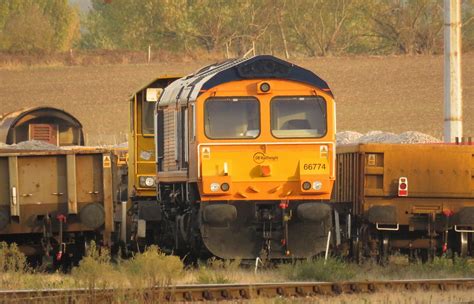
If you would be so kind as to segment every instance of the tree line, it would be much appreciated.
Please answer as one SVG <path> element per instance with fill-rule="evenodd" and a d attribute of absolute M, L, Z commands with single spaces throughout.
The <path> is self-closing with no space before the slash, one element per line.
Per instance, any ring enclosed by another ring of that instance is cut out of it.
<path fill-rule="evenodd" d="M 441 53 L 443 49 L 443 0 L 233 0 L 91 0 L 91 10 L 82 14 L 66 0 L 1 0 L 0 5 L 0 50 L 15 53 L 58 52 L 74 49 L 141 50 L 150 48 L 184 54 L 217 53 L 230 57 L 241 56 L 250 51 L 288 56 L 321 56 L 347 54 L 432 54 Z M 463 46 L 464 51 L 474 49 L 474 0 L 462 0 Z"/>

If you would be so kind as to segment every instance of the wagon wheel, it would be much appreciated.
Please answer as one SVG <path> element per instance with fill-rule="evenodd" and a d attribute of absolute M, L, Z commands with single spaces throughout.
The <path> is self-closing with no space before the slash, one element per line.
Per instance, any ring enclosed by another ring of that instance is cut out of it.
<path fill-rule="evenodd" d="M 464 258 L 468 256 L 468 248 L 468 233 L 466 232 L 460 232 L 459 235 L 459 256 L 462 258 Z"/>

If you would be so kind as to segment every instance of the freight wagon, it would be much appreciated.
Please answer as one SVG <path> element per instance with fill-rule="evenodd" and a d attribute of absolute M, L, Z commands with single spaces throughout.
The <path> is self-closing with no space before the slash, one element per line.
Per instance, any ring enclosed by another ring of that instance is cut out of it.
<path fill-rule="evenodd" d="M 83 255 L 88 242 L 94 240 L 109 247 L 114 229 L 113 210 L 113 202 L 114 188 L 112 183 L 113 155 L 105 150 L 80 148 L 72 150 L 32 151 L 0 150 L 0 241 L 16 242 L 24 253 L 30 256 L 54 258 L 55 263 L 76 262 Z"/>
<path fill-rule="evenodd" d="M 353 146 L 342 146 L 337 148 L 337 173 L 333 201 L 338 207 L 339 212 L 336 221 L 336 244 L 342 245 L 344 239 L 350 239 L 352 255 L 356 258 L 375 257 L 385 262 L 391 250 L 398 250 L 409 253 L 412 258 L 418 256 L 425 260 L 449 250 L 462 256 L 473 255 L 474 209 L 474 145 L 422 144 L 361 144 Z"/>

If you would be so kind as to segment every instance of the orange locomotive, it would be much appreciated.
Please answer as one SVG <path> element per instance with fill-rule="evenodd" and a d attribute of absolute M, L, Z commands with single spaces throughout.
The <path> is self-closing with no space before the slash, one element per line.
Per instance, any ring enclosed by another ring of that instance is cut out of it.
<path fill-rule="evenodd" d="M 335 105 L 331 91 L 325 82 L 312 72 L 272 56 L 257 56 L 247 59 L 237 59 L 206 67 L 192 75 L 177 80 L 165 88 L 157 104 L 155 122 L 158 200 L 162 215 L 160 238 L 161 247 L 177 253 L 198 256 L 210 254 L 223 258 L 253 259 L 260 257 L 276 259 L 311 257 L 325 250 L 328 233 L 332 228 L 332 206 L 327 203 L 330 199 L 335 177 Z"/>

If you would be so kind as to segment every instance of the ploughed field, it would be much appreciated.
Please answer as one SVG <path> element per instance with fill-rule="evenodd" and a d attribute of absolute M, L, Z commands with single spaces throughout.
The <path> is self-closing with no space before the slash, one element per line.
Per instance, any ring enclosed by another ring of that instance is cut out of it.
<path fill-rule="evenodd" d="M 371 130 L 399 133 L 410 130 L 426 133 L 441 139 L 443 132 L 444 110 L 443 71 L 443 56 L 391 56 L 387 57 L 339 57 L 300 59 L 289 60 L 313 71 L 328 82 L 335 95 L 337 104 L 337 131 L 351 130 L 365 133 Z M 75 116 L 83 123 L 87 144 L 117 144 L 125 141 L 128 127 L 128 99 L 132 93 L 160 75 L 183 75 L 191 73 L 201 67 L 210 63 L 205 61 L 165 62 L 147 65 L 126 65 L 18 68 L 13 70 L 0 68 L 0 114 L 24 107 L 48 105 L 63 109 Z M 474 57 L 474 53 L 463 55 L 462 62 L 463 67 L 464 127 L 465 136 L 474 136 Z"/>

